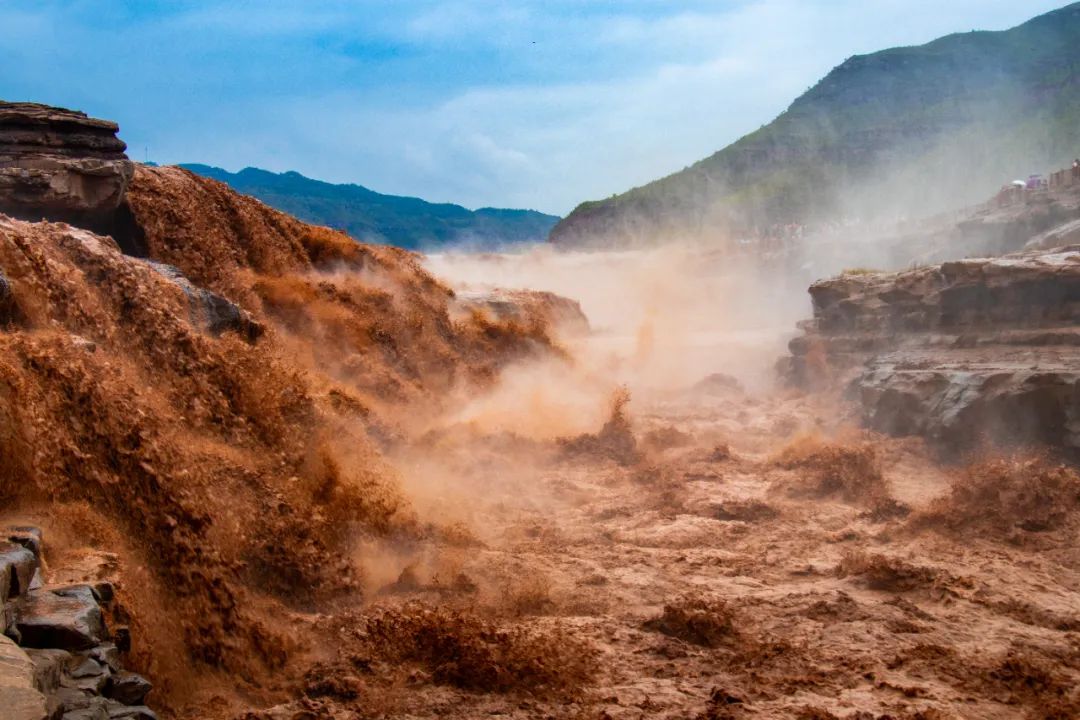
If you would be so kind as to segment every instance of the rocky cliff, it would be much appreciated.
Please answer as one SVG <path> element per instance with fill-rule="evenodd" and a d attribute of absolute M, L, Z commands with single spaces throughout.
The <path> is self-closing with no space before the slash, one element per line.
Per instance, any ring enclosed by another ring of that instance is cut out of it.
<path fill-rule="evenodd" d="M 116 137 L 119 125 L 109 121 L 90 118 L 83 113 L 31 103 L 13 103 L 0 101 L 0 212 L 16 217 L 33 220 L 45 219 L 70 221 L 84 225 L 99 225 L 110 222 L 132 177 L 133 165 L 125 155 L 126 145 Z"/>
<path fill-rule="evenodd" d="M 875 245 L 888 250 L 894 268 L 915 262 L 921 264 L 934 264 L 962 257 L 985 257 L 1017 252 L 1025 249 L 1052 248 L 1073 243 L 1074 226 L 1080 218 L 1080 180 L 1071 183 L 1033 190 L 1008 187 L 986 202 L 935 218 L 912 222 L 907 230 L 880 237 Z"/>
<path fill-rule="evenodd" d="M 551 231 L 550 241 L 563 246 L 614 246 L 651 245 L 673 240 L 724 242 L 781 223 L 815 224 L 836 217 L 919 216 L 976 202 L 995 191 L 1002 183 L 1071 160 L 1080 141 L 1080 83 L 1074 67 L 1080 59 L 1080 6 L 1077 2 L 1007 31 L 958 33 L 918 47 L 896 48 L 845 60 L 772 122 L 702 161 L 669 176 L 604 200 L 582 203 Z"/>
<path fill-rule="evenodd" d="M 40 528 L 15 526 L 0 531 L 0 631 L 6 634 L 0 636 L 0 702 L 6 720 L 41 720 L 61 717 L 65 720 L 157 720 L 157 716 L 145 703 L 153 685 L 142 676 L 124 669 L 122 659 L 130 649 L 130 629 L 124 623 L 124 610 L 115 602 L 115 589 L 108 577 L 108 554 L 86 559 L 80 566 L 45 570 L 45 541 Z"/>
<path fill-rule="evenodd" d="M 792 381 L 807 388 L 834 384 L 846 388 L 859 405 L 866 426 L 890 434 L 925 436 L 944 450 L 957 453 L 987 442 L 999 446 L 1044 445 L 1073 454 L 1080 448 L 1080 246 L 1069 246 L 990 258 L 961 260 L 897 273 L 851 273 L 815 283 L 810 289 L 815 317 L 804 324 L 804 334 L 790 342 L 791 356 L 780 366 Z"/>

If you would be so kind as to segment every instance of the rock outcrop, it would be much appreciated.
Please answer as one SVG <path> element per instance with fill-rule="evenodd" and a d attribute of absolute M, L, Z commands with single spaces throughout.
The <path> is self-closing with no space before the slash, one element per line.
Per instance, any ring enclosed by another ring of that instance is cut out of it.
<path fill-rule="evenodd" d="M 465 312 L 479 312 L 498 322 L 513 322 L 524 326 L 533 325 L 555 328 L 569 335 L 586 334 L 589 330 L 589 321 L 576 300 L 545 291 L 500 289 L 482 292 L 458 292 L 455 299 L 457 308 Z"/>
<path fill-rule="evenodd" d="M 1030 249 L 1046 249 L 1080 243 L 1080 217 L 1059 224 L 1039 234 L 1030 240 L 1025 246 Z"/>
<path fill-rule="evenodd" d="M 95 228 L 110 224 L 134 173 L 134 165 L 125 155 L 126 145 L 116 135 L 119 126 L 114 122 L 92 118 L 81 112 L 31 103 L 0 102 L 0 213 L 30 220 L 46 219 Z"/>
<path fill-rule="evenodd" d="M 180 288 L 188 299 L 194 321 L 206 328 L 214 337 L 228 331 L 234 332 L 250 342 L 254 342 L 265 332 L 265 327 L 239 306 L 218 294 L 197 286 L 187 279 L 179 269 L 171 265 L 148 260 L 147 265 Z"/>
<path fill-rule="evenodd" d="M 936 264 L 963 257 L 986 257 L 1018 252 L 1028 249 L 1049 249 L 1075 243 L 1080 237 L 1080 183 L 1030 191 L 1014 187 L 1002 191 L 986 202 L 944 215 L 913 222 L 908 230 L 880 238 L 874 245 L 883 248 L 891 267 L 902 267 L 914 261 L 920 264 Z"/>
<path fill-rule="evenodd" d="M 48 585 L 42 579 L 43 538 L 40 530 L 30 527 L 15 527 L 1 533 L 6 540 L 0 547 L 0 579 L 9 579 L 0 588 L 4 635 L 0 635 L 0 712 L 12 720 L 155 720 L 157 715 L 144 704 L 152 686 L 143 676 L 123 670 L 122 657 L 129 648 L 129 634 L 126 627 L 107 628 L 106 615 L 113 609 L 114 595 L 111 583 Z"/>
<path fill-rule="evenodd" d="M 921 434 L 947 450 L 959 451 L 984 441 L 1000 445 L 1046 445 L 1070 453 L 1080 452 L 1080 245 L 1048 251 L 1034 251 L 986 259 L 969 259 L 897 273 L 848 274 L 815 283 L 810 289 L 815 317 L 804 324 L 804 334 L 790 342 L 791 356 L 782 363 L 782 370 L 794 383 L 806 387 L 839 384 L 858 400 L 866 426 L 889 434 Z"/>
<path fill-rule="evenodd" d="M 4 707 L 5 716 L 11 720 L 40 720 L 48 716 L 48 711 L 45 698 L 35 682 L 35 667 L 27 653 L 8 637 L 0 635 L 0 706 Z"/>

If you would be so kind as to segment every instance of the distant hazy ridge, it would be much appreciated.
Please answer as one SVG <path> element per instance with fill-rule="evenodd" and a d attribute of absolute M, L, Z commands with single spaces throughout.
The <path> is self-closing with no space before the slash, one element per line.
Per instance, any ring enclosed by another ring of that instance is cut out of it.
<path fill-rule="evenodd" d="M 808 223 L 842 215 L 867 219 L 873 216 L 919 215 L 982 200 L 1008 180 L 1057 167 L 1080 155 L 1080 3 L 1075 3 L 1007 31 L 954 34 L 918 47 L 897 48 L 848 59 L 797 100 L 779 118 L 706 159 L 672 175 L 605 200 L 582 203 L 554 228 L 549 239 L 561 245 L 645 245 L 672 238 L 722 241 L 778 223 Z"/>
<path fill-rule="evenodd" d="M 236 173 L 201 164 L 185 164 L 181 166 L 197 174 L 224 182 L 239 192 L 253 196 L 275 208 L 293 215 L 301 220 L 342 230 L 361 241 L 390 244 L 411 249 L 429 249 L 461 244 L 489 247 L 510 243 L 543 241 L 559 218 L 530 210 L 484 208 L 474 211 L 452 204 L 435 204 L 416 198 L 381 194 L 355 184 L 337 185 L 308 178 L 295 172 L 278 174 L 254 168 L 247 168 Z"/>

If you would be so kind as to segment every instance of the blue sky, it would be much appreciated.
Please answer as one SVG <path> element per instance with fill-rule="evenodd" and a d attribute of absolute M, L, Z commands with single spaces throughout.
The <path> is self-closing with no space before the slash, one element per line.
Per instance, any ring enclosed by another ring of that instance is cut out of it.
<path fill-rule="evenodd" d="M 401 0 L 205 2 L 0 0 L 0 98 L 65 105 L 118 121 L 132 156 L 165 163 L 202 162 L 236 170 L 249 165 L 280 171 L 291 169 L 332 182 L 356 182 L 379 191 L 478 206 L 529 207 L 563 215 L 582 200 L 604 197 L 680 169 L 768 122 L 825 73 L 850 55 L 923 42 L 951 32 L 1006 28 L 1065 4 L 1065 0 L 516 0 Z"/>

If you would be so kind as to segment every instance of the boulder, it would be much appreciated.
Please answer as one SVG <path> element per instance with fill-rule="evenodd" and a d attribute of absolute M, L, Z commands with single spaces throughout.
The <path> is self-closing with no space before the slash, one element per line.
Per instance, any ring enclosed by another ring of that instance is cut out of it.
<path fill-rule="evenodd" d="M 102 708 L 106 707 L 105 699 L 90 692 L 76 688 L 61 687 L 55 693 L 55 697 L 65 712 L 86 709 L 96 704 L 101 706 Z"/>
<path fill-rule="evenodd" d="M 167 264 L 146 260 L 147 265 L 181 289 L 188 298 L 194 320 L 214 336 L 218 336 L 225 332 L 235 332 L 249 342 L 255 342 L 264 332 L 264 327 L 250 316 L 246 311 L 220 295 L 195 285 L 177 268 Z"/>
<path fill-rule="evenodd" d="M 122 200 L 133 175 L 135 167 L 125 154 L 126 145 L 116 137 L 119 127 L 113 122 L 91 118 L 81 112 L 32 103 L 0 102 L 0 212 L 29 220 L 49 219 L 87 226 L 92 226 L 112 217 Z"/>
<path fill-rule="evenodd" d="M 22 637 L 22 646 L 37 648 L 56 648 L 68 650 L 82 650 L 92 648 L 108 638 L 103 615 L 92 590 L 89 586 L 75 586 L 59 590 L 42 589 L 31 593 L 16 610 L 16 626 Z"/>
<path fill-rule="evenodd" d="M 121 670 L 120 652 L 117 646 L 111 642 L 106 642 L 86 652 L 86 656 L 95 659 L 100 663 L 107 666 L 114 672 Z"/>
<path fill-rule="evenodd" d="M 131 648 L 131 637 L 130 628 L 126 626 L 116 626 L 111 634 L 112 640 L 119 652 L 123 653 L 130 652 Z"/>
<path fill-rule="evenodd" d="M 109 676 L 105 670 L 96 674 L 87 674 L 81 677 L 64 676 L 61 681 L 61 687 L 68 689 L 86 692 L 95 695 L 102 695 L 108 685 Z"/>
<path fill-rule="evenodd" d="M 31 551 L 40 560 L 43 550 L 43 534 L 40 528 L 28 526 L 14 526 L 7 529 L 8 541 L 22 545 Z"/>
<path fill-rule="evenodd" d="M 121 672 L 112 676 L 111 680 L 105 691 L 105 696 L 125 705 L 142 705 L 147 695 L 153 688 L 152 684 L 141 675 L 130 672 Z"/>
<path fill-rule="evenodd" d="M 34 683 L 36 688 L 46 695 L 51 694 L 61 687 L 62 680 L 74 660 L 74 656 L 65 650 L 53 649 L 38 649 L 30 648 L 25 650 L 34 665 Z"/>
<path fill-rule="evenodd" d="M 109 674 L 109 668 L 96 660 L 92 658 L 87 657 L 69 670 L 69 677 L 76 679 L 81 679 L 89 677 L 97 677 Z"/>
<path fill-rule="evenodd" d="M 689 390 L 696 395 L 727 396 L 741 397 L 745 395 L 745 390 L 738 379 L 725 373 L 712 373 L 696 383 Z"/>
<path fill-rule="evenodd" d="M 46 698 L 34 685 L 34 666 L 27 654 L 8 638 L 0 636 L 0 714 L 6 720 L 44 720 L 49 716 Z"/>
<path fill-rule="evenodd" d="M 108 720 L 158 720 L 157 716 L 148 706 L 126 706 L 113 702 L 107 704 L 108 712 Z"/>
<path fill-rule="evenodd" d="M 110 720 L 111 717 L 108 711 L 106 703 L 102 702 L 100 698 L 95 698 L 87 707 L 66 712 L 62 715 L 62 720 Z"/>
<path fill-rule="evenodd" d="M 34 574 L 38 567 L 38 558 L 33 552 L 20 544 L 8 542 L 0 544 L 0 601 L 26 594 L 30 589 Z"/>
<path fill-rule="evenodd" d="M 97 582 L 86 582 L 59 584 L 51 584 L 49 588 L 52 592 L 61 595 L 82 595 L 88 592 L 92 596 L 94 600 L 101 604 L 107 604 L 113 599 L 114 591 L 112 584 L 107 581 L 99 581 Z"/>
<path fill-rule="evenodd" d="M 525 325 L 537 324 L 553 328 L 567 335 L 580 335 L 589 333 L 589 321 L 576 300 L 545 291 L 527 290 L 511 290 L 498 288 L 488 291 L 464 291 L 457 293 L 453 309 L 458 313 L 480 312 L 499 322 L 513 322 Z"/>

